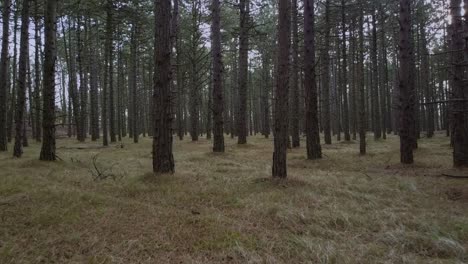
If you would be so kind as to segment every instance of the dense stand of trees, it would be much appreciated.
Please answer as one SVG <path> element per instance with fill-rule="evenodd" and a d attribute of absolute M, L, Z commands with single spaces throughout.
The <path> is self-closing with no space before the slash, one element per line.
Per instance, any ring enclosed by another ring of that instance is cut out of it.
<path fill-rule="evenodd" d="M 366 155 L 367 133 L 372 132 L 373 140 L 382 141 L 392 132 L 401 137 L 401 163 L 412 164 L 418 139 L 424 136 L 430 138 L 439 130 L 444 130 L 452 142 L 454 167 L 468 167 L 468 90 L 466 86 L 468 47 L 464 37 L 468 34 L 468 12 L 462 17 L 462 0 L 441 1 L 405 0 L 396 1 L 338 0 L 244 0 L 234 1 L 212 0 L 88 0 L 2 0 L 2 32 L 0 64 L 0 151 L 8 151 L 8 142 L 14 141 L 13 154 L 20 158 L 30 138 L 42 143 L 41 160 L 56 160 L 55 139 L 60 136 L 76 138 L 79 142 L 101 140 L 104 147 L 129 137 L 137 144 L 140 137 L 153 137 L 153 168 L 156 173 L 173 172 L 175 168 L 172 150 L 173 134 L 182 141 L 187 134 L 195 142 L 202 136 L 213 140 L 213 152 L 225 152 L 224 134 L 238 138 L 238 144 L 246 144 L 249 135 L 274 136 L 273 177 L 287 177 L 287 147 L 300 147 L 301 137 L 306 138 L 307 159 L 322 159 L 320 132 L 326 142 L 359 140 L 359 154 Z"/>

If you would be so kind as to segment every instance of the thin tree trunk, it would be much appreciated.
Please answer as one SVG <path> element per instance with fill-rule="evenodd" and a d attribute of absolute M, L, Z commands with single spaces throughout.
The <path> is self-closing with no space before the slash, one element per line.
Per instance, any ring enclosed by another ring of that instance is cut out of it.
<path fill-rule="evenodd" d="M 239 47 L 239 81 L 238 79 L 239 87 L 239 113 L 237 118 L 238 126 L 238 144 L 247 144 L 247 119 L 248 81 L 248 67 L 249 33 L 249 10 L 250 0 L 240 0 L 239 6 L 240 8 L 240 24 Z"/>
<path fill-rule="evenodd" d="M 22 147 L 24 133 L 23 132 L 25 105 L 26 97 L 25 99 L 26 89 L 27 82 L 26 84 L 27 69 L 28 55 L 29 31 L 28 33 L 29 25 L 29 0 L 23 0 L 21 18 L 22 22 L 21 23 L 20 51 L 19 65 L 18 72 L 18 77 L 17 98 L 15 120 L 15 136 L 14 151 L 13 155 L 18 158 L 22 156 L 23 152 L 23 145 Z"/>
<path fill-rule="evenodd" d="M 330 0 L 325 0 L 325 28 L 324 44 L 321 57 L 322 71 L 322 93 L 323 97 L 322 102 L 323 128 L 324 130 L 325 144 L 332 144 L 331 131 L 330 106 L 331 101 L 330 98 L 330 73 L 329 75 L 330 61 L 329 49 L 330 43 Z"/>
<path fill-rule="evenodd" d="M 342 10 L 341 9 L 342 21 L 342 55 L 341 53 L 342 59 L 342 85 L 343 107 L 343 130 L 346 142 L 351 140 L 350 134 L 349 123 L 349 116 L 348 93 L 348 74 L 347 47 L 347 41 L 346 34 L 347 36 L 346 21 L 346 11 L 345 13 L 346 5 L 346 0 L 341 0 Z"/>
<path fill-rule="evenodd" d="M 292 147 L 295 148 L 300 147 L 299 117 L 300 113 L 299 104 L 300 106 L 299 99 L 299 47 L 298 24 L 298 7 L 297 0 L 292 0 L 292 4 L 291 8 L 292 12 L 292 61 L 291 84 L 292 88 L 291 95 L 292 95 L 291 102 L 291 125 Z"/>
<path fill-rule="evenodd" d="M 366 97 L 365 99 L 364 78 L 364 31 L 363 27 L 364 27 L 363 11 L 362 10 L 359 19 L 359 40 L 358 63 L 358 68 L 357 72 L 359 95 L 359 129 L 360 152 L 361 156 L 366 154 L 366 118 L 365 103 Z M 363 8 L 361 0 L 361 10 Z"/>

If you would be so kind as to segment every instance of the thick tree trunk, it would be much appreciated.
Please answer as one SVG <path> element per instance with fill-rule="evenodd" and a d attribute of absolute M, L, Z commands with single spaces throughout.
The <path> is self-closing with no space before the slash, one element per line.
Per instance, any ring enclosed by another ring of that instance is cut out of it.
<path fill-rule="evenodd" d="M 11 4 L 10 0 L 3 0 L 3 7 L 2 18 L 3 26 L 2 31 L 3 35 L 2 40 L 2 47 L 0 61 L 0 151 L 8 151 L 7 140 L 7 96 L 9 88 L 7 80 L 9 72 L 8 67 L 8 57 L 9 35 L 9 20 L 10 16 Z"/>
<path fill-rule="evenodd" d="M 461 0 L 451 0 L 450 4 L 451 8 L 452 24 L 451 50 L 452 54 L 453 71 L 452 80 L 452 100 L 454 100 L 451 111 L 452 113 L 453 148 L 453 162 L 455 167 L 468 167 L 468 144 L 467 109 L 466 104 L 467 94 L 465 85 L 463 65 L 465 61 L 461 51 L 464 50 L 463 27 L 461 13 Z"/>
<path fill-rule="evenodd" d="M 55 124 L 55 73 L 56 51 L 56 20 L 57 0 L 47 0 L 45 8 L 45 51 L 44 72 L 43 113 L 43 135 L 42 146 L 40 156 L 40 160 L 47 161 L 52 161 L 56 160 Z"/>
<path fill-rule="evenodd" d="M 291 44 L 290 41 L 290 24 L 291 26 L 290 0 L 279 0 L 278 11 L 279 9 L 279 22 L 278 45 L 279 49 L 278 56 L 278 66 L 277 83 L 275 101 L 275 131 L 272 173 L 273 177 L 283 178 L 287 178 L 287 141 L 289 132 L 288 125 L 288 114 L 289 80 L 289 52 Z"/>
<path fill-rule="evenodd" d="M 155 0 L 155 30 L 155 58 L 153 103 L 154 107 L 154 126 L 153 149 L 153 170 L 155 174 L 164 173 L 174 173 L 174 159 L 172 151 L 172 146 L 173 142 L 172 135 L 172 124 L 173 118 L 172 114 L 171 76 L 171 40 L 170 42 L 171 29 L 170 25 L 171 21 L 171 0 Z"/>
<path fill-rule="evenodd" d="M 318 115 L 318 98 L 316 82 L 315 43 L 315 25 L 314 4 L 314 0 L 306 0 L 304 4 L 304 39 L 305 43 L 304 66 L 304 80 L 306 104 L 306 108 L 305 112 L 306 116 L 306 132 L 307 158 L 313 160 L 322 158 L 322 152 L 320 142 L 319 124 Z"/>
<path fill-rule="evenodd" d="M 224 139 L 224 122 L 223 117 L 224 109 L 223 78 L 222 76 L 223 70 L 221 46 L 221 35 L 220 31 L 221 27 L 220 23 L 220 5 L 219 0 L 213 0 L 211 8 L 212 8 L 212 64 L 213 69 L 212 73 L 213 95 L 212 94 L 213 102 L 213 118 L 214 122 L 213 135 L 213 152 L 225 152 Z"/>
<path fill-rule="evenodd" d="M 411 79 L 412 78 L 411 73 L 411 57 L 413 56 L 410 42 L 411 34 L 411 0 L 400 0 L 400 16 L 399 20 L 400 24 L 399 47 L 399 59 L 400 63 L 399 72 L 399 98 L 400 128 L 400 145 L 401 163 L 407 164 L 411 164 L 414 162 L 413 157 L 413 148 L 412 144 L 414 135 L 410 128 L 415 121 L 414 116 L 414 112 L 412 104 L 413 89 Z"/>
<path fill-rule="evenodd" d="M 29 0 L 23 0 L 21 17 L 22 19 L 21 26 L 20 49 L 20 55 L 18 69 L 17 92 L 17 96 L 15 120 L 15 136 L 14 151 L 13 155 L 18 158 L 22 156 L 23 152 L 23 138 L 24 134 L 23 131 L 25 108 L 25 103 L 26 85 L 28 54 L 29 32 L 28 33 L 29 25 Z"/>

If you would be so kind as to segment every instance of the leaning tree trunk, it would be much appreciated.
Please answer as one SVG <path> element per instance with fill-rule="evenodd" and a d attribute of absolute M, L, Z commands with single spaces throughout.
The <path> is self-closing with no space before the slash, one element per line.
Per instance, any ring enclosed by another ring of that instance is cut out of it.
<path fill-rule="evenodd" d="M 0 62 L 0 151 L 7 151 L 7 112 L 7 93 L 9 89 L 7 84 L 8 68 L 8 57 L 9 35 L 9 29 L 10 5 L 10 0 L 3 0 L 3 6 L 4 6 L 2 14 L 3 24 L 3 31 L 2 46 Z"/>
<path fill-rule="evenodd" d="M 283 178 L 287 178 L 287 149 L 289 129 L 288 128 L 288 115 L 289 79 L 289 64 L 290 36 L 290 0 L 279 0 L 279 21 L 278 44 L 279 48 L 278 55 L 278 66 L 277 83 L 275 101 L 275 122 L 274 145 L 273 162 L 272 171 L 273 177 Z"/>
<path fill-rule="evenodd" d="M 400 0 L 400 15 L 399 56 L 400 65 L 399 70 L 399 112 L 400 116 L 399 120 L 400 128 L 400 145 L 401 163 L 407 164 L 411 164 L 414 162 L 413 157 L 413 148 L 412 144 L 414 135 L 410 128 L 415 121 L 413 108 L 411 105 L 411 97 L 413 96 L 411 84 L 411 66 L 412 68 L 411 62 L 412 52 L 410 40 L 411 36 L 411 0 Z"/>
<path fill-rule="evenodd" d="M 28 55 L 29 23 L 29 0 L 23 0 L 22 11 L 21 15 L 22 21 L 21 26 L 20 49 L 20 53 L 18 75 L 17 98 L 15 120 L 15 136 L 14 151 L 13 155 L 18 158 L 22 156 L 23 152 L 22 146 L 24 133 L 23 132 L 24 119 L 25 105 L 26 83 L 27 69 Z"/>
<path fill-rule="evenodd" d="M 153 169 L 154 173 L 174 173 L 174 161 L 172 149 L 173 142 L 172 133 L 172 121 L 173 121 L 171 100 L 172 102 L 171 89 L 171 42 L 170 38 L 171 32 L 171 0 L 155 0 L 155 22 L 156 26 L 155 37 L 155 58 L 153 103 L 154 113 L 153 160 Z"/>
<path fill-rule="evenodd" d="M 219 0 L 213 0 L 212 5 L 212 61 L 213 69 L 212 74 L 213 96 L 212 94 L 213 102 L 213 119 L 214 123 L 213 132 L 213 152 L 224 152 L 225 148 L 224 143 L 224 125 L 223 114 L 224 110 L 222 68 L 223 68 L 222 61 L 220 23 L 220 5 Z"/>
<path fill-rule="evenodd" d="M 52 161 L 56 160 L 55 122 L 55 73 L 56 51 L 56 20 L 57 0 L 47 0 L 45 8 L 45 47 L 44 74 L 43 81 L 44 79 L 43 100 L 43 135 L 42 146 L 40 156 L 40 160 L 47 161 Z"/>
<path fill-rule="evenodd" d="M 306 0 L 304 4 L 304 39 L 305 43 L 304 66 L 304 83 L 306 103 L 306 132 L 307 158 L 313 160 L 322 158 L 322 152 L 320 142 L 319 124 L 318 115 L 318 97 L 316 84 L 315 59 L 315 25 L 314 4 L 314 0 Z"/>

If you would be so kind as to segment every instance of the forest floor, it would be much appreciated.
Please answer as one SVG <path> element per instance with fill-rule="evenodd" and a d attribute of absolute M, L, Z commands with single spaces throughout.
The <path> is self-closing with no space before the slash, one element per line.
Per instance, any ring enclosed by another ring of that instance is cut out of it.
<path fill-rule="evenodd" d="M 58 154 L 62 161 L 47 163 L 38 161 L 40 145 L 36 143 L 26 149 L 23 159 L 13 159 L 10 153 L 0 153 L 0 263 L 274 263 L 468 263 L 468 179 L 452 179 L 442 174 L 468 174 L 451 169 L 451 151 L 446 137 L 439 133 L 434 139 L 421 139 L 414 166 L 399 165 L 398 137 L 392 136 L 385 141 L 368 140 L 368 156 L 358 156 L 358 143 L 338 143 L 323 147 L 325 157 L 319 161 L 307 161 L 304 147 L 289 151 L 289 179 L 285 181 L 271 180 L 272 139 L 251 137 L 247 146 L 237 146 L 234 140 L 226 138 L 226 153 L 221 155 L 211 153 L 211 143 L 204 139 L 196 143 L 175 140 L 176 173 L 170 176 L 154 177 L 151 172 L 151 142 L 148 138 L 135 145 L 126 138 L 122 148 L 118 145 L 103 149 L 96 143 L 81 144 L 69 139 L 58 140 Z M 96 165 L 107 179 L 97 181 L 93 160 L 97 154 Z"/>

